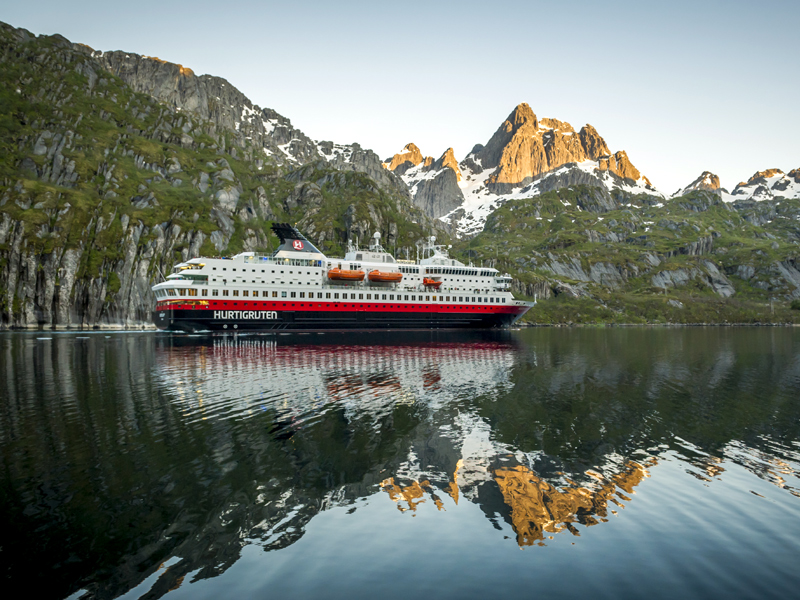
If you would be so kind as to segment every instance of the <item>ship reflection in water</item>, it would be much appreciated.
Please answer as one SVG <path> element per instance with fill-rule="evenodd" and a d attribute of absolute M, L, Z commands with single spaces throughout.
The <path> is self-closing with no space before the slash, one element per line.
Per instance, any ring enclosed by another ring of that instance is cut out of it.
<path fill-rule="evenodd" d="M 800 549 L 800 441 L 800 343 L 791 331 L 652 330 L 590 331 L 541 330 L 517 332 L 208 336 L 144 335 L 7 335 L 0 338 L 1 395 L 0 438 L 4 468 L 1 492 L 6 579 L 39 580 L 46 597 L 219 596 L 235 581 L 280 595 L 352 596 L 387 577 L 414 582 L 431 592 L 457 575 L 464 594 L 516 593 L 566 567 L 563 542 L 583 547 L 584 572 L 565 591 L 640 595 L 781 594 L 799 583 L 790 557 Z M 533 547 L 550 568 L 515 580 L 498 579 L 503 569 L 533 567 L 505 549 Z M 738 558 L 724 555 L 734 538 L 746 535 L 751 542 Z M 247 571 L 253 547 L 278 560 Z M 647 568 L 650 577 L 631 585 L 627 571 Z M 701 570 L 714 570 L 714 553 L 721 554 L 713 588 Z M 618 572 L 605 563 L 615 552 L 621 557 Z M 627 588 L 603 587 L 616 574 Z M 704 558 L 684 566 L 694 547 Z M 771 572 L 772 581 L 759 583 L 759 568 Z M 494 563 L 497 578 L 480 570 Z M 742 514 L 753 522 L 742 530 Z M 380 561 L 390 551 L 393 563 Z"/>

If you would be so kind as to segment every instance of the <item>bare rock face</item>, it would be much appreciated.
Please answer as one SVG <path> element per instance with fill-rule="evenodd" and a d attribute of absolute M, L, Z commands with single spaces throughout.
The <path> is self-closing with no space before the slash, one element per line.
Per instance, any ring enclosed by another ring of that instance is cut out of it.
<path fill-rule="evenodd" d="M 391 171 L 398 175 L 403 175 L 409 169 L 420 164 L 424 159 L 420 150 L 415 144 L 409 143 L 404 147 L 402 152 L 394 155 L 391 160 L 387 160 L 387 168 Z"/>
<path fill-rule="evenodd" d="M 730 198 L 739 201 L 748 200 L 759 201 L 770 200 L 781 197 L 788 198 L 800 198 L 800 169 L 795 169 L 786 174 L 779 169 L 775 168 L 757 172 L 745 182 L 741 182 L 731 191 Z"/>
<path fill-rule="evenodd" d="M 504 155 L 508 163 L 514 150 L 524 146 L 526 138 L 533 138 L 538 130 L 537 117 L 527 103 L 520 103 L 512 112 L 493 135 L 489 141 L 475 156 L 484 168 L 492 168 L 499 167 L 503 161 Z M 507 150 L 508 145 L 512 145 L 512 151 Z"/>
<path fill-rule="evenodd" d="M 564 164 L 574 162 L 582 162 L 585 158 L 585 153 L 580 140 L 572 131 L 572 127 L 567 124 L 568 130 L 559 129 L 553 129 L 544 133 L 542 137 L 549 168 L 555 168 Z M 553 120 L 552 119 L 542 120 L 542 123 Z"/>
<path fill-rule="evenodd" d="M 447 214 L 462 204 L 464 200 L 459 184 L 462 176 L 452 148 L 447 149 L 437 161 L 431 156 L 424 157 L 416 145 L 409 143 L 404 147 L 403 152 L 397 154 L 383 163 L 384 171 L 393 176 L 400 176 L 408 187 L 414 203 L 425 211 L 425 213 L 433 218 L 438 218 Z"/>
<path fill-rule="evenodd" d="M 609 171 L 621 178 L 627 180 L 633 184 L 641 178 L 641 174 L 632 164 L 629 160 L 625 151 L 619 151 L 612 155 L 598 158 L 598 169 L 601 171 Z M 651 183 L 645 178 L 648 186 Z"/>
<path fill-rule="evenodd" d="M 429 156 L 425 161 L 425 167 L 436 171 L 448 168 L 454 172 L 456 176 L 456 181 L 461 181 L 462 175 L 455 158 L 453 148 L 448 148 L 442 156 L 437 160 L 433 162 L 428 162 Z"/>
<path fill-rule="evenodd" d="M 673 195 L 673 197 L 684 195 L 692 191 L 699 190 L 709 191 L 718 195 L 720 195 L 722 190 L 720 185 L 720 181 L 718 176 L 708 171 L 704 171 L 700 176 L 687 186 Z"/>
<path fill-rule="evenodd" d="M 438 218 L 447 214 L 461 205 L 465 199 L 458 185 L 458 176 L 452 168 L 446 167 L 439 170 L 434 177 L 422 179 L 414 187 L 414 203 L 421 208 L 432 218 Z"/>
<path fill-rule="evenodd" d="M 747 182 L 748 185 L 755 183 L 762 179 L 766 179 L 772 177 L 776 175 L 781 175 L 784 173 L 780 169 L 772 168 L 764 171 L 760 171 L 755 173 Z"/>
<path fill-rule="evenodd" d="M 509 194 L 513 189 L 523 186 L 564 165 L 591 160 L 599 161 L 599 171 L 608 171 L 629 182 L 637 182 L 641 177 L 624 152 L 611 153 L 606 143 L 593 126 L 587 124 L 577 133 L 569 123 L 550 118 L 538 119 L 528 104 L 522 103 L 515 108 L 484 147 L 477 147 L 462 163 L 462 167 L 474 172 L 493 170 L 486 180 L 486 187 L 495 194 Z"/>
<path fill-rule="evenodd" d="M 586 159 L 595 160 L 602 156 L 609 156 L 611 153 L 606 143 L 593 126 L 586 124 L 578 133 Z"/>

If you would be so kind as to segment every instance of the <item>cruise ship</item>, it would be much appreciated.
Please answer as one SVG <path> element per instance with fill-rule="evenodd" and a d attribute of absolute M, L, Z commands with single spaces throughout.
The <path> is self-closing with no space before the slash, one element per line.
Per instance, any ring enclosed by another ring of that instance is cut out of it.
<path fill-rule="evenodd" d="M 368 329 L 494 328 L 509 326 L 529 310 L 534 303 L 516 300 L 509 290 L 511 277 L 499 273 L 497 269 L 467 265 L 448 256 L 445 247 L 436 245 L 433 237 L 422 249 L 422 257 L 416 261 L 398 260 L 381 247 L 379 234 L 375 234 L 367 250 L 349 246 L 344 258 L 328 258 L 294 227 L 283 222 L 271 226 L 281 244 L 271 255 L 246 251 L 229 258 L 194 258 L 176 265 L 166 280 L 152 287 L 157 301 L 153 319 L 158 329 L 189 332 L 289 330 L 300 331 Z"/>

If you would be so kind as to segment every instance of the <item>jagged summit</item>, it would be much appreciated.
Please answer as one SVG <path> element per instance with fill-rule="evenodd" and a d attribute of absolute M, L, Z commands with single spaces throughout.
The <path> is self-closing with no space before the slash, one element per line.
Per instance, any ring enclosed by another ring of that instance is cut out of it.
<path fill-rule="evenodd" d="M 441 157 L 433 163 L 430 168 L 433 170 L 440 170 L 446 167 L 451 169 L 455 172 L 458 181 L 461 181 L 462 175 L 452 147 L 447 149 Z"/>
<path fill-rule="evenodd" d="M 757 201 L 770 200 L 777 198 L 800 198 L 800 169 L 794 169 L 787 174 L 777 168 L 772 168 L 762 171 L 758 171 L 745 182 L 740 182 L 730 194 L 722 193 L 722 199 L 731 202 L 739 200 L 753 200 Z"/>
<path fill-rule="evenodd" d="M 409 143 L 404 147 L 403 151 L 384 161 L 383 166 L 401 177 L 409 188 L 415 203 L 432 217 L 438 218 L 446 214 L 463 203 L 464 198 L 459 186 L 462 175 L 452 147 L 448 148 L 437 160 L 430 156 L 424 156 L 416 145 Z"/>
<path fill-rule="evenodd" d="M 463 176 L 459 184 L 464 198 L 463 204 L 443 219 L 457 226 L 460 233 L 471 234 L 481 230 L 488 215 L 507 200 L 534 196 L 547 191 L 576 184 L 592 185 L 610 191 L 616 188 L 663 197 L 632 163 L 625 151 L 612 152 L 606 142 L 592 125 L 586 124 L 577 131 L 570 123 L 551 117 L 539 118 L 527 103 L 521 103 L 514 108 L 485 145 L 477 144 L 459 165 Z"/>
<path fill-rule="evenodd" d="M 407 170 L 421 163 L 424 159 L 420 150 L 414 143 L 407 143 L 404 147 L 401 153 L 396 154 L 391 158 L 386 160 L 384 166 L 398 175 L 402 175 Z"/>
<path fill-rule="evenodd" d="M 383 163 L 386 168 L 401 176 L 409 187 L 416 204 L 424 208 L 429 215 L 441 218 L 457 226 L 462 233 L 474 233 L 481 230 L 486 218 L 496 207 L 512 197 L 530 197 L 549 190 L 576 184 L 593 185 L 605 189 L 624 188 L 637 193 L 649 193 L 661 196 L 632 163 L 625 151 L 611 152 L 606 142 L 592 125 L 586 124 L 577 132 L 570 123 L 553 118 L 539 118 L 528 103 L 519 103 L 485 144 L 476 144 L 465 158 L 457 164 L 451 148 L 438 160 L 423 156 L 415 145 L 409 143 L 402 151 Z M 454 180 L 447 175 L 439 179 L 439 188 L 433 189 L 429 183 L 446 170 L 455 174 Z M 440 213 L 447 206 L 452 206 L 451 214 Z M 437 193 L 447 200 L 442 202 Z"/>
<path fill-rule="evenodd" d="M 724 191 L 720 186 L 720 181 L 717 175 L 708 171 L 704 171 L 701 175 L 688 185 L 674 193 L 672 197 L 682 196 L 692 191 L 701 190 L 710 191 L 719 195 Z"/>

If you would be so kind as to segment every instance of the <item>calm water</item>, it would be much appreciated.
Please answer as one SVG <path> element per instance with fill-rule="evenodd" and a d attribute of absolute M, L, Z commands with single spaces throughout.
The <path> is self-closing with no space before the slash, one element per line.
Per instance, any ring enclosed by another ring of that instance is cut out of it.
<path fill-rule="evenodd" d="M 528 597 L 538 594 L 611 598 L 797 597 L 800 570 L 800 329 L 541 329 L 491 334 L 256 335 L 233 337 L 175 337 L 163 334 L 0 334 L 0 565 L 5 581 L 47 598 L 189 598 Z"/>

